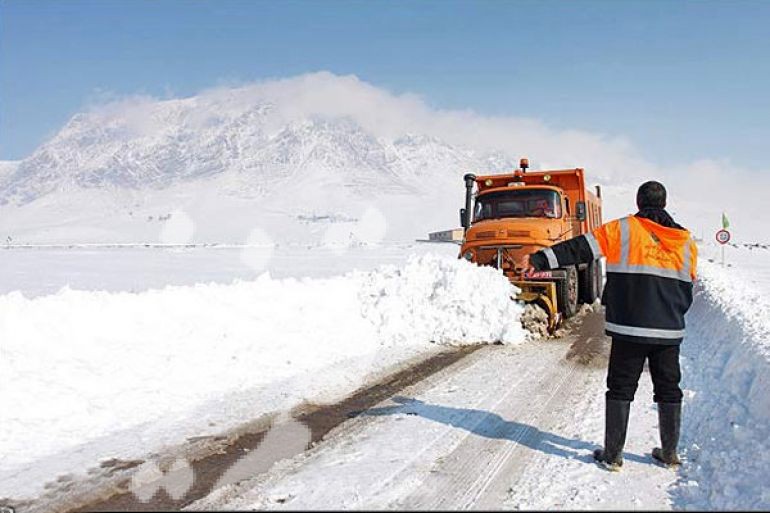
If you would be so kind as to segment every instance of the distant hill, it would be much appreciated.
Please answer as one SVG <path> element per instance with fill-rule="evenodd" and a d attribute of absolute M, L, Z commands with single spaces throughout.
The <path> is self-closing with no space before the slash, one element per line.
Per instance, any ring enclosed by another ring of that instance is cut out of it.
<path fill-rule="evenodd" d="M 286 117 L 292 98 L 256 93 L 253 89 L 234 88 L 223 93 L 163 101 L 141 101 L 133 108 L 115 105 L 76 115 L 51 139 L 22 161 L 0 165 L 1 238 L 12 235 L 15 241 L 62 242 L 156 240 L 160 224 L 173 211 L 182 211 L 197 224 L 195 239 L 210 242 L 236 242 L 244 238 L 252 226 L 265 224 L 264 215 L 283 217 L 309 225 L 308 219 L 355 219 L 371 205 L 389 218 L 412 217 L 392 225 L 388 235 L 397 238 L 424 235 L 430 230 L 454 227 L 462 200 L 462 174 L 471 171 L 499 171 L 515 167 L 516 159 L 497 152 L 481 152 L 457 146 L 424 134 L 404 132 L 385 137 L 376 135 L 348 116 L 320 115 Z M 301 230 L 286 235 L 297 240 L 318 238 Z M 274 218 L 267 225 L 285 225 Z M 392 211 L 397 204 L 402 213 Z"/>

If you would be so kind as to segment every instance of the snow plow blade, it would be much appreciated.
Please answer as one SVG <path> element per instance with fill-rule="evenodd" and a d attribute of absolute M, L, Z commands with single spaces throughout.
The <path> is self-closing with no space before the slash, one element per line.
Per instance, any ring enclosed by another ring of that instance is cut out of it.
<path fill-rule="evenodd" d="M 521 290 L 516 299 L 523 302 L 536 304 L 545 310 L 548 316 L 548 333 L 553 334 L 560 324 L 561 318 L 557 305 L 556 283 L 548 281 L 513 281 L 512 283 Z"/>

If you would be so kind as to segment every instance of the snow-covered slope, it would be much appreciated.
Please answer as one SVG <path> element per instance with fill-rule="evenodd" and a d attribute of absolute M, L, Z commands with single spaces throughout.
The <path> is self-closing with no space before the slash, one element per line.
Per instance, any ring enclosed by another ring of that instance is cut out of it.
<path fill-rule="evenodd" d="M 0 189 L 4 202 L 28 203 L 50 192 L 103 188 L 161 188 L 206 177 L 228 173 L 237 189 L 229 192 L 258 193 L 280 189 L 286 179 L 302 180 L 307 171 L 322 169 L 358 192 L 369 193 L 385 189 L 410 190 L 410 179 L 424 175 L 455 176 L 461 170 L 487 166 L 483 159 L 466 149 L 452 147 L 437 139 L 407 134 L 393 140 L 377 139 L 349 119 L 303 119 L 272 129 L 275 106 L 268 102 L 245 106 L 243 111 L 219 114 L 216 104 L 204 104 L 193 98 L 148 103 L 142 121 L 122 116 L 108 117 L 101 111 L 77 115 L 52 139 L 19 164 L 15 173 L 6 177 Z"/>
<path fill-rule="evenodd" d="M 294 98 L 278 95 L 269 88 L 238 88 L 184 99 L 136 101 L 130 108 L 118 104 L 75 115 L 58 134 L 17 165 L 0 168 L 0 236 L 19 242 L 158 242 L 169 214 L 188 218 L 195 228 L 187 239 L 203 242 L 244 242 L 255 227 L 268 231 L 273 240 L 318 241 L 307 222 L 297 225 L 296 218 L 357 219 L 372 206 L 384 213 L 390 229 L 382 236 L 411 238 L 454 225 L 462 196 L 461 176 L 468 171 L 496 171 L 513 168 L 514 160 L 492 151 L 477 151 L 427 135 L 397 130 L 385 137 L 347 115 L 317 113 L 287 114 Z M 419 211 L 422 223 L 415 224 L 412 216 Z"/>
<path fill-rule="evenodd" d="M 4 180 L 15 172 L 19 164 L 19 161 L 0 161 L 0 182 L 4 181 Z"/>

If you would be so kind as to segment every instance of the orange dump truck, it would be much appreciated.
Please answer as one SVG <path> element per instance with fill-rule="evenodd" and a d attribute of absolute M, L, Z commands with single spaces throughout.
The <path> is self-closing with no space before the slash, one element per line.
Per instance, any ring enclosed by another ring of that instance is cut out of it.
<path fill-rule="evenodd" d="M 518 299 L 539 304 L 549 315 L 550 330 L 555 329 L 561 319 L 574 315 L 580 303 L 591 303 L 601 294 L 602 276 L 599 260 L 579 267 L 569 267 L 525 275 L 526 257 L 533 252 L 590 231 L 602 224 L 601 191 L 598 185 L 595 193 L 586 189 L 584 170 L 580 168 L 544 171 L 528 171 L 528 159 L 521 159 L 520 168 L 511 173 L 482 176 L 467 174 L 464 178 L 466 189 L 465 207 L 460 212 L 464 235 L 459 257 L 480 265 L 491 266 L 502 271 L 522 291 Z"/>

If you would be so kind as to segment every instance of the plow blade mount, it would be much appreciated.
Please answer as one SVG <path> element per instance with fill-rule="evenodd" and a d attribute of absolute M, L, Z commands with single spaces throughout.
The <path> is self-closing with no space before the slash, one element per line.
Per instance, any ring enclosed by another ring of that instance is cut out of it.
<path fill-rule="evenodd" d="M 548 332 L 552 334 L 558 326 L 561 320 L 561 316 L 558 310 L 556 287 L 556 283 L 549 281 L 514 281 L 513 284 L 521 290 L 516 299 L 523 302 L 536 304 L 545 310 L 548 316 Z"/>

